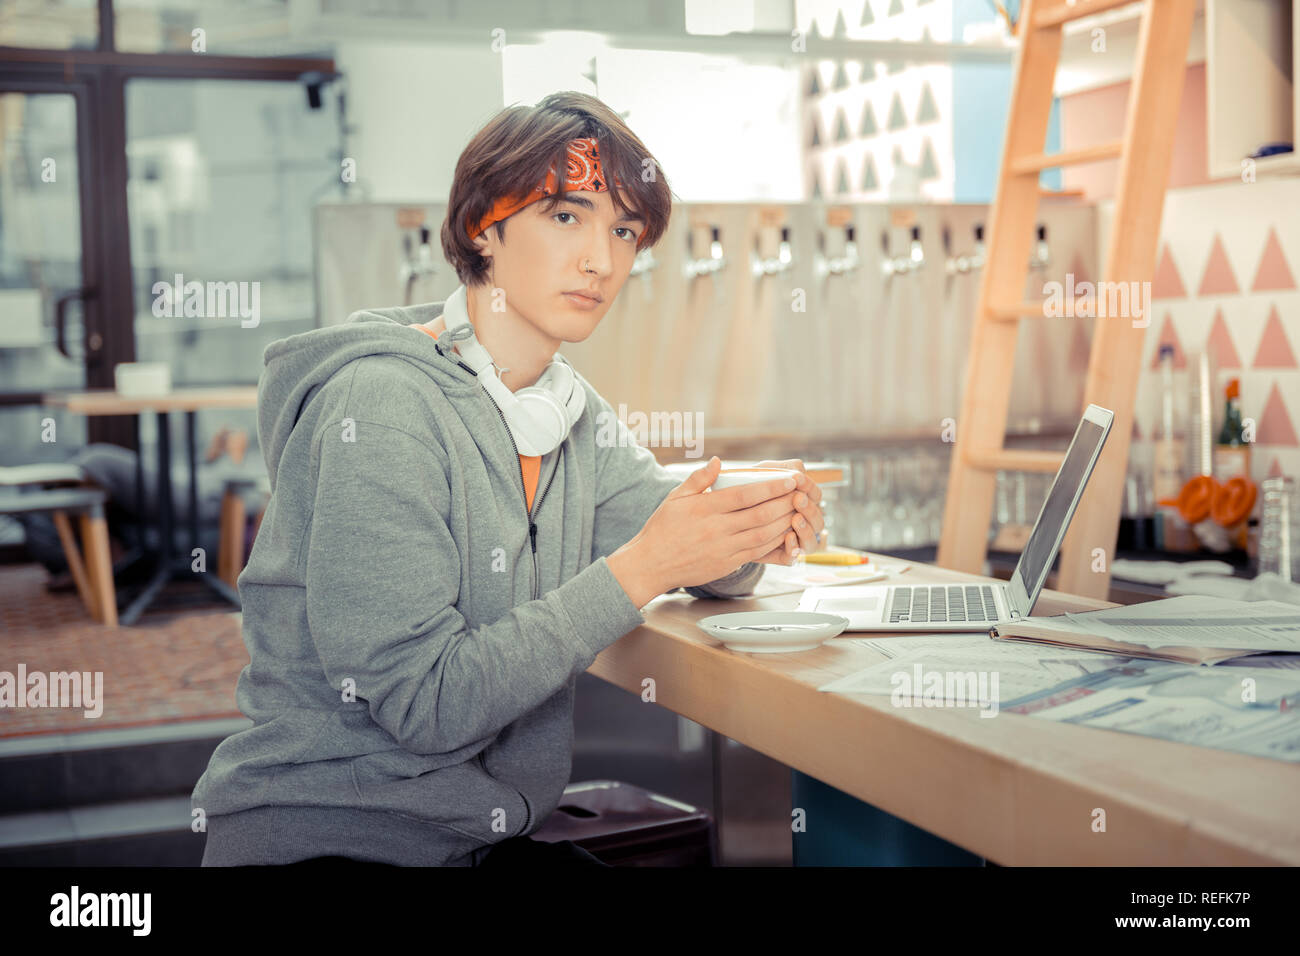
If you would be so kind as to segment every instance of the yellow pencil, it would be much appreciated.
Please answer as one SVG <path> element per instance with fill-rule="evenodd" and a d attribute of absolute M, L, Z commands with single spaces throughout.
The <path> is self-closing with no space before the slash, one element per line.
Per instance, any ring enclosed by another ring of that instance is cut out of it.
<path fill-rule="evenodd" d="M 853 565 L 869 563 L 869 557 L 839 552 L 812 552 L 803 554 L 803 560 L 809 563 L 833 565 Z"/>

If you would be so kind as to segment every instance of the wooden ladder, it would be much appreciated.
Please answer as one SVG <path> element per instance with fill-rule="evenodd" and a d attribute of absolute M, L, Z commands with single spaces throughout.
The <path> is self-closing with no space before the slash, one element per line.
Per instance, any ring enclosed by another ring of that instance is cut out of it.
<path fill-rule="evenodd" d="M 1055 473 L 1064 452 L 1004 448 L 1019 320 L 1058 321 L 1066 335 L 1070 319 L 1048 319 L 1043 301 L 1023 301 L 1039 194 L 1039 174 L 1045 169 L 1118 157 L 1118 183 L 1103 277 L 1108 282 L 1147 282 L 1151 281 L 1196 0 L 1145 0 L 1122 140 L 1053 154 L 1043 153 L 1065 23 L 1124 5 L 1133 0 L 1023 0 L 1011 104 L 1006 125 L 1002 163 L 990 217 L 989 242 L 971 343 L 961 414 L 958 418 L 937 564 L 958 570 L 983 573 L 998 470 Z M 1115 412 L 1112 430 L 1063 542 L 1056 590 L 1102 599 L 1107 597 L 1128 458 L 1143 338 L 1150 312 L 1138 324 L 1129 316 L 1096 318 L 1082 408 L 1092 402 Z"/>

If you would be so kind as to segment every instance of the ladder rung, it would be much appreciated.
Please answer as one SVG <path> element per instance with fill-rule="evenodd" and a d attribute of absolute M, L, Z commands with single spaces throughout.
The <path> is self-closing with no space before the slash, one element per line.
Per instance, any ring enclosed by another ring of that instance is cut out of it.
<path fill-rule="evenodd" d="M 1012 162 L 1010 171 L 1014 174 L 1024 174 L 1037 173 L 1046 169 L 1071 165 L 1076 165 L 1116 158 L 1121 155 L 1123 144 L 1122 139 L 1074 150 L 1064 151 L 1051 154 L 1033 154 L 1020 157 Z"/>
<path fill-rule="evenodd" d="M 1013 321 L 1023 318 L 1045 317 L 1045 311 L 1044 302 L 1040 301 L 1035 302 L 1031 301 L 1012 305 L 990 305 L 986 311 L 989 318 L 1002 321 Z"/>
<path fill-rule="evenodd" d="M 1064 451 L 1032 449 L 1004 449 L 971 449 L 966 454 L 967 463 L 976 468 L 991 471 L 1003 470 L 1010 471 L 1026 471 L 1054 473 L 1058 471 L 1064 459 Z"/>
<path fill-rule="evenodd" d="M 1056 26 L 1073 20 L 1080 19 L 1132 3 L 1135 0 L 1074 0 L 1070 2 L 1059 2 L 1039 10 L 1034 18 L 1034 27 L 1039 28 Z"/>

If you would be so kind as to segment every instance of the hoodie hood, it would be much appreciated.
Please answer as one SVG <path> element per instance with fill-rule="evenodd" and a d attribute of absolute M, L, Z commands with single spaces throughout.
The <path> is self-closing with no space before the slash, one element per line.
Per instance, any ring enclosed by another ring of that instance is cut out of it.
<path fill-rule="evenodd" d="M 445 301 L 410 306 L 363 310 L 351 314 L 344 324 L 304 332 L 268 344 L 263 355 L 264 368 L 258 387 L 258 435 L 273 490 L 280 460 L 291 433 L 317 390 L 344 366 L 362 357 L 389 353 L 420 367 L 450 399 L 484 391 L 472 369 L 451 351 L 450 333 L 444 332 L 436 341 L 429 335 L 407 327 L 412 324 L 427 324 L 443 314 Z M 557 354 L 555 359 L 570 364 L 565 358 Z"/>

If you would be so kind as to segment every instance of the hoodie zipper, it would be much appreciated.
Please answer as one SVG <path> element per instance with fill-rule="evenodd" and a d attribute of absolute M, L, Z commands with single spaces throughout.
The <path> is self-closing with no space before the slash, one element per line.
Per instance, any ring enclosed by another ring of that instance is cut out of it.
<path fill-rule="evenodd" d="M 536 557 L 537 549 L 536 545 L 537 527 L 534 519 L 558 469 L 558 464 L 552 471 L 540 495 L 534 501 L 532 509 L 527 508 L 526 486 L 517 446 L 501 409 L 492 401 L 491 403 L 501 419 L 510 440 L 515 459 L 518 464 L 526 519 L 528 520 L 532 563 L 532 599 L 537 600 L 538 594 L 539 576 Z M 471 374 L 477 383 L 478 377 L 472 370 L 457 358 L 457 364 Z M 439 346 L 435 342 L 435 347 L 440 354 L 448 357 Z"/>
<path fill-rule="evenodd" d="M 535 501 L 530 517 L 530 534 L 532 546 L 534 574 L 534 587 L 533 598 L 537 600 L 539 584 L 536 561 L 536 545 L 537 525 L 532 519 L 539 510 L 541 502 L 550 486 L 559 466 L 558 461 L 552 470 L 546 485 Z M 521 467 L 521 478 L 522 476 L 522 465 Z"/>
<path fill-rule="evenodd" d="M 493 402 L 493 406 L 497 411 L 505 427 L 515 455 L 515 459 L 518 464 L 522 490 L 524 495 L 525 515 L 529 523 L 529 531 L 531 547 L 532 567 L 532 599 L 537 600 L 538 594 L 539 576 L 536 557 L 537 551 L 536 541 L 538 529 L 534 519 L 547 492 L 558 468 L 558 464 L 552 470 L 545 487 L 535 500 L 531 510 L 527 507 L 526 490 L 522 466 L 516 444 L 508 425 L 500 408 Z"/>
<path fill-rule="evenodd" d="M 530 513 L 527 506 L 526 493 L 522 465 L 518 457 L 517 447 L 501 409 L 492 401 L 493 407 L 497 410 L 515 453 L 515 459 L 518 463 L 521 480 L 521 489 L 524 495 L 525 513 L 529 521 L 533 568 L 533 599 L 537 599 L 536 525 L 532 520 L 553 479 L 558 466 L 553 470 L 545 488 L 542 493 L 534 502 L 534 507 Z M 531 807 L 521 790 L 515 788 L 528 811 L 524 826 L 519 832 L 524 833 L 531 823 Z M 485 748 L 476 755 L 479 765 L 486 775 L 491 776 L 485 765 Z M 456 363 L 471 375 L 475 382 L 479 381 L 476 373 L 457 358 Z M 442 350 L 435 341 L 435 348 L 439 354 L 449 358 Z"/>

